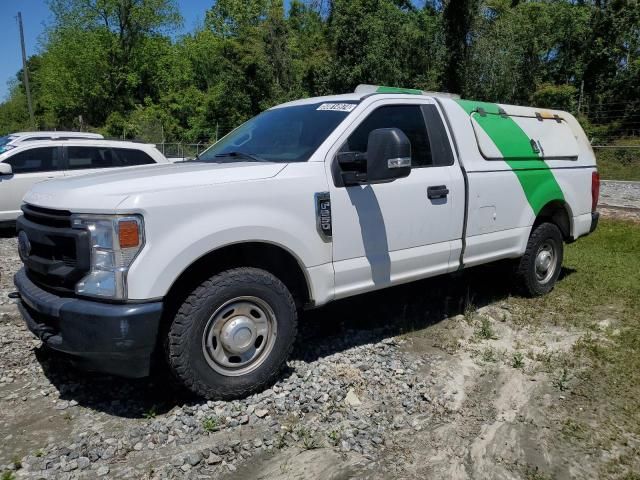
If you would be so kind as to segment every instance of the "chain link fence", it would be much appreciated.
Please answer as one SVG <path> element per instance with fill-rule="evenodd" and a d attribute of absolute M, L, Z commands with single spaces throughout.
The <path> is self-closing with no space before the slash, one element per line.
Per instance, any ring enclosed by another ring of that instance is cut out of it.
<path fill-rule="evenodd" d="M 210 146 L 210 144 L 201 142 L 202 143 L 162 143 L 156 144 L 156 147 L 169 159 L 173 161 L 192 159 L 201 153 Z"/>
<path fill-rule="evenodd" d="M 592 145 L 593 149 L 596 156 L 598 168 L 601 178 L 608 180 L 640 181 L 640 137 L 635 142 L 629 141 L 621 141 L 620 144 L 600 145 Z"/>

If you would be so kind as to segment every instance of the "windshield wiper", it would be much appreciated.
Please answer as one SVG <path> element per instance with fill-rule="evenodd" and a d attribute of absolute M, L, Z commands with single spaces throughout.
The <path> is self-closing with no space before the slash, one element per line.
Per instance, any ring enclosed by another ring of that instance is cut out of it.
<path fill-rule="evenodd" d="M 231 151 L 229 152 L 220 153 L 215 155 L 215 158 L 219 158 L 232 157 L 241 158 L 252 161 L 261 162 L 265 162 L 269 160 L 263 159 L 248 153 L 237 151 Z"/>

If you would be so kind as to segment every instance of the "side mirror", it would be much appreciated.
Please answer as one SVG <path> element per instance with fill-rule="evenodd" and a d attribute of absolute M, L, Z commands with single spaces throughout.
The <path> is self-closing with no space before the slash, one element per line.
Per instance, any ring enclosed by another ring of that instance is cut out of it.
<path fill-rule="evenodd" d="M 7 163 L 0 162 L 0 175 L 12 175 L 12 166 Z"/>
<path fill-rule="evenodd" d="M 369 133 L 367 149 L 367 181 L 370 183 L 378 183 L 406 177 L 410 174 L 411 168 L 411 145 L 410 141 L 403 131 L 397 128 L 379 128 Z"/>
<path fill-rule="evenodd" d="M 357 185 L 365 183 L 382 183 L 409 176 L 411 169 L 411 144 L 407 136 L 399 128 L 380 128 L 370 132 L 368 139 L 367 153 L 353 152 L 341 152 L 337 154 L 336 159 L 344 186 Z"/>

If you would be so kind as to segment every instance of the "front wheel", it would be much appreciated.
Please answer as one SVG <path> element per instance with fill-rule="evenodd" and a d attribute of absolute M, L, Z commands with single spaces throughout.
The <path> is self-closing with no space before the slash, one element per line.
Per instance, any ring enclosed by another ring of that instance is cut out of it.
<path fill-rule="evenodd" d="M 178 311 L 169 329 L 167 344 L 168 363 L 173 373 L 189 390 L 208 399 L 225 400 L 244 397 L 273 383 L 285 363 L 295 340 L 297 329 L 297 310 L 290 292 L 282 282 L 267 271 L 254 268 L 237 268 L 217 274 L 202 284 L 189 295 Z"/>
<path fill-rule="evenodd" d="M 535 227 L 531 234 L 524 254 L 521 258 L 517 267 L 516 273 L 523 290 L 528 296 L 541 296 L 551 291 L 554 287 L 560 274 L 563 258 L 563 242 L 562 235 L 557 226 L 551 223 L 541 223 Z"/>

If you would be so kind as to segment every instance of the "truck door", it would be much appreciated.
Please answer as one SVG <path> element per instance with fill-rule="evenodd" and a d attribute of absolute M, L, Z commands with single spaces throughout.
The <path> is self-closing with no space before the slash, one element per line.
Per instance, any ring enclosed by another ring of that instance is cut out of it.
<path fill-rule="evenodd" d="M 451 271 L 456 268 L 460 249 L 464 206 L 464 181 L 459 167 L 456 163 L 446 131 L 437 107 L 431 99 L 411 100 L 382 99 L 370 105 L 345 132 L 343 136 L 330 151 L 326 164 L 330 178 L 330 190 L 336 298 Z M 334 156 L 339 151 L 366 152 L 369 133 L 377 128 L 400 128 L 412 143 L 412 169 L 409 176 L 387 183 L 342 187 L 336 177 L 341 175 Z"/>

